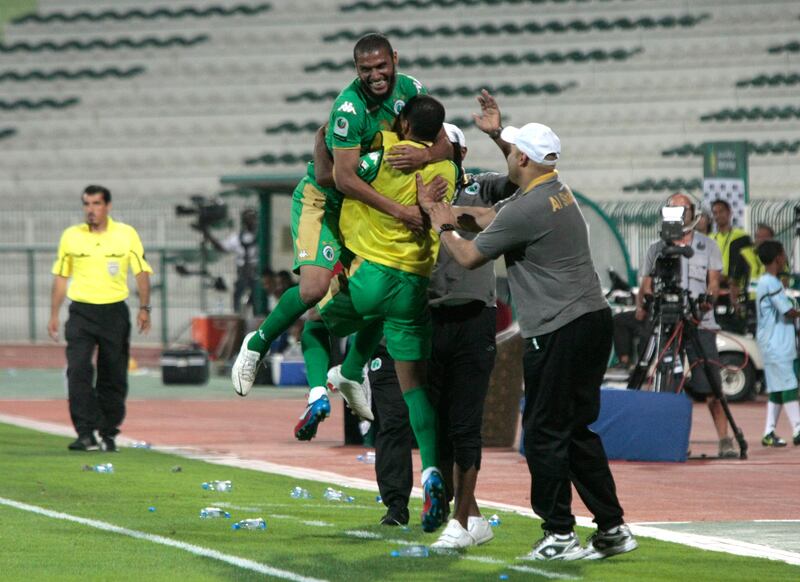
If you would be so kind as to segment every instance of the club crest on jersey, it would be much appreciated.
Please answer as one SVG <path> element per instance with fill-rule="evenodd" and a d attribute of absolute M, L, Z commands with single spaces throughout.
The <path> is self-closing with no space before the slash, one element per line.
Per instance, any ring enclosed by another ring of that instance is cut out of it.
<path fill-rule="evenodd" d="M 347 137 L 349 129 L 349 122 L 346 118 L 342 117 L 338 117 L 335 121 L 334 128 L 334 135 L 345 138 Z"/>
<path fill-rule="evenodd" d="M 394 104 L 393 109 L 396 115 L 397 115 L 401 112 L 405 105 L 405 102 L 402 100 L 396 100 Z"/>
<path fill-rule="evenodd" d="M 344 113 L 356 114 L 355 108 L 352 102 L 346 101 L 341 104 L 337 110 Z"/>
<path fill-rule="evenodd" d="M 322 253 L 324 257 L 327 261 L 333 261 L 334 257 L 334 250 L 332 246 L 328 245 L 323 248 Z"/>
<path fill-rule="evenodd" d="M 468 186 L 463 190 L 464 194 L 474 196 L 478 194 L 479 194 L 480 188 L 480 184 L 477 183 L 473 183 Z"/>
<path fill-rule="evenodd" d="M 370 366 L 370 370 L 372 371 L 376 371 L 381 369 L 382 365 L 382 361 L 380 358 L 376 358 L 371 361 Z"/>

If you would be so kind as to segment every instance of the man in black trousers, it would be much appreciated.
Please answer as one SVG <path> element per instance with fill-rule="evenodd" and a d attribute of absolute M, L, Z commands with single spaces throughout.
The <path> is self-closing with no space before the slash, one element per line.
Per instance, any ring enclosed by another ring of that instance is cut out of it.
<path fill-rule="evenodd" d="M 509 179 L 520 187 L 517 193 L 488 209 L 459 207 L 433 202 L 428 195 L 420 198 L 447 251 L 461 265 L 473 270 L 504 254 L 511 292 L 526 346 L 523 363 L 526 403 L 523 416 L 526 456 L 532 479 L 531 500 L 533 511 L 543 519 L 544 536 L 523 559 L 540 560 L 597 559 L 634 550 L 638 544 L 624 523 L 614 481 L 600 437 L 588 428 L 600 412 L 600 387 L 610 352 L 613 332 L 611 312 L 603 294 L 591 257 L 587 226 L 570 188 L 562 182 L 555 167 L 560 155 L 560 140 L 549 127 L 533 122 L 520 128 L 506 127 L 499 132 L 500 139 L 511 145 L 507 158 Z M 598 529 L 583 549 L 574 531 L 575 518 L 571 511 L 572 484 L 595 517 Z M 474 240 L 463 238 L 456 232 L 457 226 L 468 224 L 482 230 Z"/>
<path fill-rule="evenodd" d="M 111 208 L 111 192 L 102 186 L 89 185 L 81 196 L 86 222 L 67 228 L 62 235 L 52 272 L 54 276 L 51 298 L 51 314 L 48 324 L 48 333 L 55 342 L 59 336 L 59 311 L 66 296 L 70 299 L 69 317 L 65 325 L 68 391 L 70 415 L 78 437 L 68 448 L 77 451 L 97 450 L 99 446 L 94 432 L 99 431 L 103 449 L 110 452 L 117 451 L 115 439 L 125 415 L 125 401 L 128 389 L 127 379 L 131 325 L 129 309 L 125 301 L 129 294 L 127 276 L 129 268 L 135 277 L 139 301 L 136 320 L 140 334 L 150 330 L 150 275 L 153 271 L 146 261 L 141 241 L 134 227 L 113 220 L 109 215 Z M 97 352 L 96 382 L 93 358 L 96 348 Z"/>

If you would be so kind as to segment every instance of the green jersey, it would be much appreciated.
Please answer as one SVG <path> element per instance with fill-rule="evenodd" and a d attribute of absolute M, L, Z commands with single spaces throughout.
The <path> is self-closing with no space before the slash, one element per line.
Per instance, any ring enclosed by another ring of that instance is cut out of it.
<path fill-rule="evenodd" d="M 376 133 L 385 130 L 392 130 L 395 119 L 410 98 L 427 92 L 420 82 L 408 75 L 397 73 L 393 90 L 389 96 L 379 101 L 371 97 L 364 89 L 361 80 L 357 78 L 341 91 L 335 100 L 331 110 L 326 138 L 326 144 L 329 150 L 359 148 L 361 156 L 370 151 Z M 313 164 L 308 164 L 308 176 L 314 178 Z"/>

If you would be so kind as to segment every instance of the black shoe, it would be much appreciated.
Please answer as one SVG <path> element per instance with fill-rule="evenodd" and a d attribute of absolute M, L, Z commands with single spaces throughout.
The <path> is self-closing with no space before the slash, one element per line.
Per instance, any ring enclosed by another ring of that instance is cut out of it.
<path fill-rule="evenodd" d="M 101 449 L 105 452 L 118 452 L 118 449 L 116 445 L 114 437 L 106 436 L 101 436 Z"/>
<path fill-rule="evenodd" d="M 385 515 L 381 518 L 380 523 L 381 525 L 392 526 L 404 526 L 408 524 L 409 518 L 409 514 L 408 509 L 404 507 L 405 508 L 390 508 Z"/>
<path fill-rule="evenodd" d="M 98 444 L 93 434 L 88 436 L 80 436 L 73 442 L 68 445 L 68 449 L 74 451 L 82 451 L 86 452 L 99 450 Z"/>

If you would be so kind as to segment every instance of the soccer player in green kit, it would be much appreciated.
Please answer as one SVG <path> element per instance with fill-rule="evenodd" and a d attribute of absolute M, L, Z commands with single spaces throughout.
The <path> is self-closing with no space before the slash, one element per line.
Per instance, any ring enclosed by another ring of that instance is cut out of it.
<path fill-rule="evenodd" d="M 274 339 L 307 310 L 318 303 L 328 290 L 334 267 L 343 255 L 338 223 L 342 202 L 345 196 L 358 200 L 397 219 L 414 232 L 423 232 L 423 218 L 418 206 L 406 206 L 381 195 L 358 176 L 360 156 L 370 150 L 376 133 L 392 128 L 396 117 L 410 98 L 426 91 L 416 79 L 396 72 L 397 55 L 386 37 L 373 33 L 360 38 L 353 49 L 357 78 L 341 92 L 332 106 L 324 144 L 333 157 L 332 186 L 322 176 L 327 173 L 320 163 L 326 156 L 317 156 L 318 164 L 309 164 L 308 172 L 294 191 L 292 209 L 292 232 L 295 250 L 294 270 L 300 272 L 300 285 L 286 291 L 273 311 L 256 331 L 246 336 L 232 370 L 232 380 L 236 393 L 246 396 L 253 384 L 258 366 Z M 307 407 L 295 429 L 295 436 L 301 440 L 309 440 L 315 436 L 318 424 L 328 416 L 330 408 L 326 390 L 329 334 L 321 321 L 307 321 L 302 340 L 310 389 Z M 408 171 L 420 168 L 429 161 L 450 158 L 452 149 L 445 135 L 442 131 L 433 147 L 421 149 L 402 145 L 389 153 L 388 158 L 396 169 Z"/>

